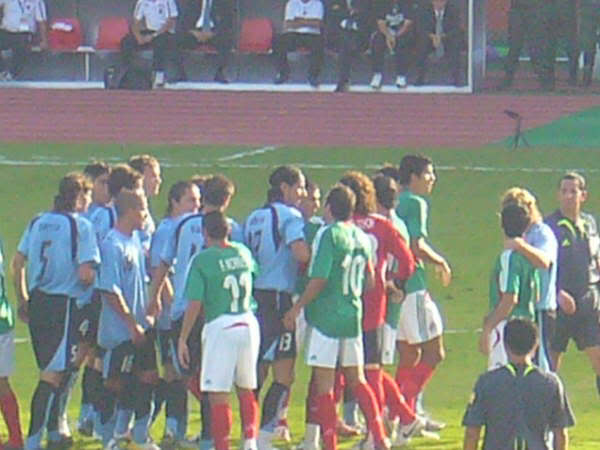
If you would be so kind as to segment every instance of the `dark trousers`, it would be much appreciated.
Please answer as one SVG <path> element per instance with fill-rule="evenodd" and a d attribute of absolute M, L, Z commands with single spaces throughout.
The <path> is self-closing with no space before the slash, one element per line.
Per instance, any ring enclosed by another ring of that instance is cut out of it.
<path fill-rule="evenodd" d="M 594 0 L 581 0 L 580 7 L 579 36 L 580 45 L 584 55 L 584 63 L 585 69 L 591 73 L 593 68 L 596 51 L 596 45 L 598 41 L 598 30 L 600 27 L 600 4 Z"/>
<path fill-rule="evenodd" d="M 349 82 L 353 60 L 357 57 L 365 50 L 368 42 L 364 33 L 360 33 L 357 31 L 345 30 L 341 30 L 338 36 L 339 42 L 338 47 L 340 56 L 339 59 L 339 82 Z"/>
<path fill-rule="evenodd" d="M 217 51 L 217 64 L 218 70 L 223 70 L 227 64 L 231 52 L 233 41 L 233 35 L 229 32 L 216 33 L 212 38 L 204 42 L 199 42 L 195 36 L 189 31 L 188 32 L 178 33 L 176 37 L 176 41 L 178 49 L 194 49 L 203 44 L 207 44 L 213 46 Z M 179 66 L 182 68 L 181 52 L 179 52 L 180 61 Z"/>
<path fill-rule="evenodd" d="M 291 32 L 287 32 L 276 36 L 273 42 L 273 51 L 277 68 L 280 72 L 289 73 L 290 69 L 287 57 L 288 52 L 297 50 L 299 48 L 306 48 L 310 50 L 309 76 L 315 77 L 319 75 L 323 61 L 324 53 L 324 40 L 322 35 Z"/>
<path fill-rule="evenodd" d="M 449 62 L 452 78 L 455 83 L 460 80 L 460 48 L 461 40 L 459 36 L 451 35 L 442 40 L 444 47 L 444 56 Z M 435 51 L 431 38 L 427 35 L 420 35 L 417 40 L 416 58 L 417 74 L 417 81 L 422 82 L 424 81 L 426 71 L 427 59 L 430 54 Z"/>
<path fill-rule="evenodd" d="M 136 51 L 147 49 L 153 49 L 153 60 L 152 69 L 155 71 L 164 71 L 169 58 L 177 61 L 177 48 L 175 44 L 175 38 L 173 34 L 167 32 L 161 34 L 156 37 L 149 43 L 142 45 L 138 43 L 134 35 L 131 33 L 124 37 L 121 43 L 121 55 L 123 64 L 128 65 L 132 62 Z"/>
<path fill-rule="evenodd" d="M 407 33 L 396 37 L 396 44 L 394 48 L 394 56 L 396 72 L 397 75 L 405 76 L 409 67 L 409 57 L 410 47 L 415 44 L 413 35 L 409 33 Z M 372 69 L 374 73 L 382 73 L 384 66 L 384 58 L 387 47 L 385 35 L 379 31 L 378 31 L 373 34 L 371 42 L 372 62 Z"/>
<path fill-rule="evenodd" d="M 579 52 L 578 37 L 577 14 L 577 0 L 554 0 L 545 5 L 549 15 L 548 24 L 548 32 L 546 38 L 549 44 L 548 58 L 552 59 L 552 69 L 554 69 L 554 62 L 557 52 L 559 46 L 564 46 L 569 60 L 569 76 L 571 81 L 575 81 L 577 76 Z"/>
<path fill-rule="evenodd" d="M 0 72 L 7 70 L 16 78 L 22 71 L 30 53 L 30 47 L 32 39 L 32 33 L 11 32 L 4 30 L 0 30 L 0 50 L 12 50 L 13 54 L 11 64 L 7 67 L 0 54 Z"/>

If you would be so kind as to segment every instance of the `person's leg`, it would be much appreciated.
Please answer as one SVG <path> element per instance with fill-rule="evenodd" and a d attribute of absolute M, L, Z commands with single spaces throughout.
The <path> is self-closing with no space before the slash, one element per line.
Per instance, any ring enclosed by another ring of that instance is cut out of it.
<path fill-rule="evenodd" d="M 349 83 L 352 63 L 354 57 L 357 50 L 356 45 L 356 32 L 342 30 L 340 34 L 340 50 L 338 69 L 338 85 Z"/>
<path fill-rule="evenodd" d="M 518 8 L 511 8 L 508 16 L 508 39 L 509 49 L 508 54 L 505 60 L 505 77 L 504 84 L 506 88 L 511 85 L 513 81 L 515 73 L 518 67 L 519 59 L 524 43 L 525 32 L 523 18 L 524 12 Z"/>
<path fill-rule="evenodd" d="M 19 407 L 17 399 L 10 385 L 8 377 L 12 375 L 15 369 L 15 354 L 14 331 L 0 335 L 0 412 L 4 419 L 8 433 L 8 439 L 7 446 L 14 448 L 20 448 L 24 445 L 19 415 Z"/>
<path fill-rule="evenodd" d="M 433 51 L 433 46 L 430 38 L 426 35 L 422 35 L 418 37 L 417 43 L 416 58 L 415 62 L 417 69 L 417 74 L 416 85 L 421 85 L 425 83 L 425 78 L 427 59 L 428 55 Z"/>
<path fill-rule="evenodd" d="M 149 433 L 154 407 L 154 392 L 159 379 L 155 348 L 154 344 L 155 340 L 155 336 L 154 332 L 146 332 L 145 342 L 140 346 L 136 348 L 133 369 L 134 371 L 136 384 L 134 388 L 135 395 L 134 408 L 134 425 L 132 431 L 132 437 L 135 444 L 145 444 L 150 440 Z"/>
<path fill-rule="evenodd" d="M 226 83 L 228 82 L 224 72 L 230 56 L 233 43 L 233 38 L 231 30 L 223 30 L 223 31 L 215 35 L 210 42 L 217 50 L 217 69 L 215 75 L 215 81 Z"/>
<path fill-rule="evenodd" d="M 21 73 L 30 55 L 31 34 L 27 33 L 11 33 L 11 46 L 13 53 L 12 62 L 9 70 L 13 77 L 18 77 Z"/>
<path fill-rule="evenodd" d="M 124 66 L 128 66 L 132 63 L 136 50 L 140 47 L 134 35 L 131 33 L 122 38 L 120 46 L 121 48 L 121 61 Z"/>
<path fill-rule="evenodd" d="M 317 80 L 320 73 L 323 62 L 324 54 L 324 40 L 322 35 L 304 34 L 301 39 L 303 43 L 300 45 L 307 47 L 310 52 L 309 66 L 308 73 L 309 82 L 314 85 Z"/>
<path fill-rule="evenodd" d="M 298 33 L 283 33 L 274 37 L 272 46 L 276 69 L 281 77 L 277 77 L 284 79 L 283 82 L 289 77 L 290 69 L 287 57 L 287 53 L 296 49 L 298 45 L 297 39 Z"/>

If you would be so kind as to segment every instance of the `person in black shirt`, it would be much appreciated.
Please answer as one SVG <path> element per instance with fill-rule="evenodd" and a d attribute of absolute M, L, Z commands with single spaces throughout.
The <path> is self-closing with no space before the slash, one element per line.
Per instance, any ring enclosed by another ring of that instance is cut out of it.
<path fill-rule="evenodd" d="M 514 318 L 507 322 L 504 331 L 504 343 L 510 362 L 506 365 L 487 372 L 479 377 L 463 418 L 463 425 L 466 426 L 463 450 L 478 450 L 481 428 L 485 426 L 485 434 L 483 450 L 513 450 L 518 439 L 530 449 L 551 450 L 547 438 L 549 430 L 554 434 L 554 450 L 563 450 L 568 448 L 568 433 L 567 428 L 574 425 L 574 419 L 564 387 L 556 374 L 543 371 L 530 362 L 538 343 L 538 332 L 534 323 L 526 319 Z"/>

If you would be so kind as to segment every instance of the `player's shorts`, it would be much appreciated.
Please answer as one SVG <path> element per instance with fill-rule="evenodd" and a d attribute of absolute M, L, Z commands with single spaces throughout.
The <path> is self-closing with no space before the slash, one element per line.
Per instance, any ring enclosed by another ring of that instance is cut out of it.
<path fill-rule="evenodd" d="M 536 320 L 540 336 L 539 341 L 540 341 L 534 360 L 535 364 L 545 371 L 553 371 L 554 369 L 550 355 L 550 351 L 552 342 L 556 330 L 557 310 L 538 310 L 536 313 Z"/>
<path fill-rule="evenodd" d="M 107 349 L 103 357 L 103 378 L 107 379 L 146 371 L 157 370 L 157 363 L 154 342 L 155 336 L 153 331 L 146 331 L 146 340 L 139 346 L 135 346 L 132 341 L 126 341 L 111 349 Z"/>
<path fill-rule="evenodd" d="M 497 324 L 490 334 L 489 343 L 488 366 L 488 370 L 492 370 L 503 366 L 508 363 L 508 356 L 505 349 L 504 342 L 504 329 L 506 324 L 506 320 L 503 320 Z"/>
<path fill-rule="evenodd" d="M 399 322 L 397 340 L 408 342 L 410 344 L 420 344 L 436 338 L 443 334 L 443 322 L 438 308 L 428 292 L 425 290 L 421 290 L 406 295 L 406 297 L 402 305 Z"/>
<path fill-rule="evenodd" d="M 292 359 L 296 357 L 297 353 L 296 340 L 294 331 L 287 330 L 283 325 L 282 320 L 286 312 L 290 310 L 293 304 L 291 294 L 281 291 L 258 289 L 254 289 L 253 295 L 258 305 L 256 315 L 259 324 L 261 341 L 260 346 L 259 361 L 270 362 L 282 359 Z"/>
<path fill-rule="evenodd" d="M 384 365 L 393 365 L 396 351 L 397 330 L 391 326 L 387 323 L 383 324 L 382 352 L 382 356 L 381 363 Z"/>
<path fill-rule="evenodd" d="M 202 364 L 200 382 L 201 392 L 230 392 L 234 384 L 239 388 L 255 390 L 257 386 L 257 365 L 260 342 L 260 333 L 257 319 L 251 311 L 240 315 L 222 315 L 205 325 L 202 334 Z"/>
<path fill-rule="evenodd" d="M 187 343 L 189 352 L 190 360 L 188 369 L 182 367 L 179 361 L 177 347 L 182 328 L 183 320 L 183 316 L 180 320 L 173 321 L 168 344 L 169 345 L 168 352 L 171 358 L 171 362 L 177 374 L 184 377 L 191 376 L 197 372 L 200 367 L 201 359 L 202 337 L 203 319 L 198 319 L 195 323 L 188 337 Z"/>
<path fill-rule="evenodd" d="M 361 335 L 350 338 L 338 338 L 326 336 L 316 328 L 309 325 L 307 329 L 305 344 L 305 363 L 310 366 L 334 369 L 337 367 L 353 367 L 364 366 L 364 357 L 363 340 Z"/>
<path fill-rule="evenodd" d="M 11 330 L 5 333 L 0 334 L 0 378 L 5 378 L 10 377 L 14 373 L 15 367 L 15 353 L 14 330 Z"/>
<path fill-rule="evenodd" d="M 173 356 L 171 353 L 171 347 L 170 340 L 172 332 L 171 330 L 166 330 L 158 329 L 156 333 L 156 343 L 160 356 L 161 365 L 163 366 L 172 364 L 172 360 Z"/>
<path fill-rule="evenodd" d="M 68 369 L 72 364 L 77 351 L 78 333 L 75 311 L 77 308 L 75 299 L 60 295 L 50 295 L 36 289 L 30 293 L 29 308 L 29 329 L 34 353 L 38 367 L 42 371 L 48 371 L 59 372 Z"/>
<path fill-rule="evenodd" d="M 373 330 L 363 331 L 362 335 L 364 354 L 364 361 L 365 365 L 374 364 L 380 365 L 382 361 L 383 345 L 383 325 L 381 325 Z"/>
<path fill-rule="evenodd" d="M 574 314 L 570 315 L 566 315 L 559 308 L 556 324 L 556 328 L 551 347 L 553 351 L 561 353 L 566 351 L 568 343 L 571 338 L 575 341 L 577 348 L 581 351 L 589 347 L 600 346 L 600 298 L 597 287 L 590 287 L 587 293 L 582 297 L 576 301 L 577 308 Z"/>
<path fill-rule="evenodd" d="M 94 290 L 90 302 L 76 308 L 76 313 L 75 313 L 78 338 L 79 340 L 87 343 L 90 345 L 97 346 L 97 340 L 99 320 L 102 307 L 102 302 L 100 292 L 99 290 Z"/>

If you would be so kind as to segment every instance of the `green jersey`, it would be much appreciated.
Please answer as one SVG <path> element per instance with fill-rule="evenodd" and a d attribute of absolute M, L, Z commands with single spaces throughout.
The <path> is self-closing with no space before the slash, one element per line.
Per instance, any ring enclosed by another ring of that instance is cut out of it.
<path fill-rule="evenodd" d="M 371 245 L 368 236 L 360 229 L 352 223 L 339 221 L 321 228 L 314 239 L 312 247 L 312 253 L 308 273 L 309 278 L 320 278 L 328 280 L 326 286 L 312 302 L 306 307 L 305 312 L 307 322 L 327 336 L 338 338 L 359 336 L 361 332 L 362 310 L 362 296 L 365 278 L 365 271 L 370 259 L 371 251 Z"/>
<path fill-rule="evenodd" d="M 424 198 L 411 192 L 407 189 L 399 195 L 396 210 L 398 217 L 403 220 L 407 228 L 411 242 L 421 238 L 427 238 L 428 234 L 428 203 Z M 426 276 L 424 264 L 421 260 L 416 259 L 416 269 L 413 275 L 407 281 L 405 286 L 407 294 L 426 289 Z"/>
<path fill-rule="evenodd" d="M 0 239 L 0 334 L 4 334 L 10 331 L 14 328 L 15 320 L 14 311 L 10 303 L 7 298 L 5 288 L 5 277 L 3 244 Z"/>
<path fill-rule="evenodd" d="M 258 273 L 258 267 L 251 254 L 250 250 L 242 244 L 230 241 L 226 246 L 211 246 L 198 253 L 191 262 L 188 271 L 185 292 L 185 296 L 191 301 L 199 301 L 203 302 L 206 324 L 224 314 L 241 314 L 255 309 L 255 302 L 252 296 L 253 279 Z"/>
<path fill-rule="evenodd" d="M 500 254 L 495 263 L 490 280 L 490 310 L 494 310 L 501 300 L 502 294 L 507 293 L 516 294 L 518 299 L 517 303 L 508 317 L 520 317 L 535 321 L 535 307 L 539 297 L 540 287 L 540 283 L 538 271 L 534 267 L 524 256 L 517 252 L 507 249 Z"/>
<path fill-rule="evenodd" d="M 387 301 L 386 317 L 385 320 L 392 328 L 396 329 L 400 318 L 401 308 L 401 303 L 390 301 L 388 296 Z M 407 227 L 403 220 L 398 217 L 395 211 L 391 211 L 390 219 L 395 227 L 404 239 L 408 246 L 410 244 L 410 236 Z M 397 261 L 390 254 L 389 256 L 387 272 L 396 272 Z"/>
<path fill-rule="evenodd" d="M 315 237 L 318 231 L 324 224 L 323 220 L 319 217 L 311 217 L 305 224 L 303 229 L 306 243 L 310 246 L 314 240 Z M 307 268 L 305 265 L 303 272 L 299 275 L 297 279 L 295 292 L 298 294 L 302 294 L 308 282 Z"/>

